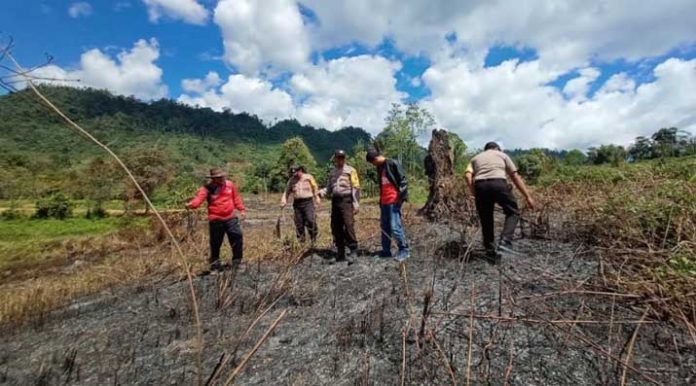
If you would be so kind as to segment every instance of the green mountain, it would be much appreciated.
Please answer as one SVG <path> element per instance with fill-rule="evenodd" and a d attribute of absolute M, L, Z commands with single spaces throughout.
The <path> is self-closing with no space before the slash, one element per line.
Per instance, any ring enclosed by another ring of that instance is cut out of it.
<path fill-rule="evenodd" d="M 336 148 L 351 150 L 357 142 L 369 143 L 370 135 L 360 128 L 349 127 L 333 132 L 300 124 L 294 120 L 280 121 L 271 126 L 265 125 L 258 117 L 244 113 L 216 112 L 208 108 L 195 108 L 165 99 L 146 103 L 131 97 L 115 96 L 106 91 L 65 87 L 41 86 L 41 91 L 57 106 L 71 118 L 119 154 L 138 149 L 156 149 L 165 152 L 173 163 L 177 178 L 182 175 L 198 175 L 210 165 L 227 165 L 231 168 L 249 169 L 259 164 L 276 162 L 281 142 L 297 136 L 302 138 L 319 164 L 325 164 Z M 0 198 L 33 197 L 49 190 L 60 190 L 68 183 L 77 183 L 90 160 L 104 155 L 102 150 L 67 126 L 30 91 L 24 90 L 19 92 L 0 96 Z M 230 170 L 241 173 L 245 170 Z M 21 182 L 28 179 L 32 182 Z"/>

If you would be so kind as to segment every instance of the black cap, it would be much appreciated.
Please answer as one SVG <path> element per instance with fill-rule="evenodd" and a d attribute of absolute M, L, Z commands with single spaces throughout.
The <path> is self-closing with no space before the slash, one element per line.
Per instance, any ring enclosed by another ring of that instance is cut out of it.
<path fill-rule="evenodd" d="M 377 158 L 380 154 L 376 149 L 372 148 L 371 148 L 367 150 L 366 157 L 366 161 L 371 162 Z"/>
<path fill-rule="evenodd" d="M 345 151 L 341 149 L 336 149 L 334 153 L 334 158 L 344 158 L 346 157 L 346 153 Z"/>
<path fill-rule="evenodd" d="M 301 171 L 305 172 L 305 168 L 302 165 L 294 164 L 289 167 L 289 172 L 290 174 L 294 174 L 299 170 L 303 170 Z"/>
<path fill-rule="evenodd" d="M 496 150 L 500 150 L 500 146 L 495 142 L 489 142 L 485 144 L 484 149 L 485 150 L 495 149 Z"/>

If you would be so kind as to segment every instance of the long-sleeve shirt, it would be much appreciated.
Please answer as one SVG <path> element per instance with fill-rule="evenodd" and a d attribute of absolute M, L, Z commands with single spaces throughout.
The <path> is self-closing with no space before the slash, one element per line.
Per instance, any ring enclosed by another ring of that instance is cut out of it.
<path fill-rule="evenodd" d="M 246 211 L 240 195 L 236 187 L 231 181 L 228 180 L 222 185 L 211 184 L 200 187 L 195 197 L 189 202 L 189 206 L 194 209 L 200 207 L 204 201 L 208 201 L 208 221 L 224 221 L 233 218 L 235 214 L 235 210 L 242 212 Z"/>

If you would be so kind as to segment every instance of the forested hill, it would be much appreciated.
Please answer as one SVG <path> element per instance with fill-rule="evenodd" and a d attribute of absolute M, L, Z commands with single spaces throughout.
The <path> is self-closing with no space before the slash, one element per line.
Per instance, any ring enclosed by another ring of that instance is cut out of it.
<path fill-rule="evenodd" d="M 162 100 L 146 103 L 131 97 L 115 96 L 106 91 L 65 87 L 41 86 L 42 92 L 70 117 L 121 155 L 135 149 L 142 153 L 152 149 L 166 153 L 178 173 L 191 174 L 198 173 L 210 165 L 227 165 L 231 168 L 267 163 L 273 164 L 277 158 L 280 146 L 287 139 L 298 136 L 302 138 L 319 164 L 325 164 L 336 147 L 351 151 L 358 142 L 369 143 L 370 135 L 360 128 L 349 127 L 334 132 L 302 125 L 293 120 L 280 121 L 269 127 L 254 115 L 216 112 L 208 108 L 194 108 L 169 100 Z M 102 151 L 62 123 L 56 115 L 41 104 L 36 96 L 26 89 L 16 93 L 0 96 L 0 181 L 0 196 L 15 196 L 21 185 L 17 180 L 31 175 L 53 183 L 70 179 L 69 175 L 75 175 L 96 157 L 103 156 Z"/>
<path fill-rule="evenodd" d="M 328 159 L 335 148 L 351 149 L 359 141 L 367 142 L 371 137 L 362 129 L 350 127 L 333 132 L 302 125 L 293 120 L 280 121 L 269 128 L 255 116 L 244 113 L 216 112 L 208 108 L 194 108 L 166 99 L 145 103 L 131 97 L 116 96 L 101 90 L 42 86 L 42 90 L 52 101 L 72 118 L 118 148 L 149 137 L 187 135 L 218 141 L 226 145 L 248 144 L 258 146 L 281 143 L 286 139 L 297 136 L 301 136 L 317 160 L 322 163 Z M 11 150 L 14 142 L 20 149 L 28 151 L 37 150 L 62 153 L 79 150 L 64 146 L 47 146 L 53 143 L 86 147 L 84 142 L 76 143 L 74 134 L 63 128 L 53 127 L 59 123 L 55 115 L 40 107 L 35 96 L 27 90 L 0 97 L 0 131 L 3 137 L 2 150 Z M 46 127 L 51 127 L 50 133 L 46 131 Z"/>

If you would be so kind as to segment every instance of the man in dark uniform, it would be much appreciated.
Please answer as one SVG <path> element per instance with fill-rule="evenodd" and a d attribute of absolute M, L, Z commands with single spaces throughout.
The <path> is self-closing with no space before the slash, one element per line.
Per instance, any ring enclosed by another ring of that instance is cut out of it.
<path fill-rule="evenodd" d="M 356 169 L 346 164 L 346 153 L 342 150 L 336 150 L 333 157 L 334 168 L 330 171 L 326 187 L 320 190 L 320 196 L 330 196 L 332 201 L 331 208 L 331 228 L 337 250 L 336 262 L 346 262 L 350 265 L 356 260 L 358 244 L 354 228 L 354 216 L 359 210 L 360 188 L 358 175 Z M 345 250 L 348 246 L 351 255 L 346 259 Z"/>
<path fill-rule="evenodd" d="M 494 142 L 489 142 L 484 146 L 484 151 L 472 158 L 466 170 L 465 175 L 471 194 L 475 199 L 476 206 L 482 228 L 483 242 L 487 257 L 497 263 L 499 258 L 494 241 L 494 207 L 496 203 L 501 206 L 505 215 L 505 221 L 497 251 L 513 252 L 512 239 L 519 217 L 519 209 L 514 196 L 507 182 L 508 175 L 524 197 L 529 207 L 534 209 L 535 203 L 528 191 L 522 178 L 518 173 L 515 165 L 508 155 L 502 152 L 498 144 Z"/>

